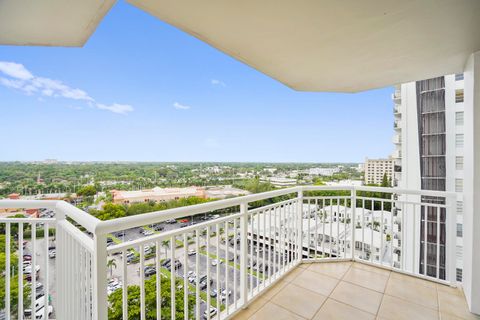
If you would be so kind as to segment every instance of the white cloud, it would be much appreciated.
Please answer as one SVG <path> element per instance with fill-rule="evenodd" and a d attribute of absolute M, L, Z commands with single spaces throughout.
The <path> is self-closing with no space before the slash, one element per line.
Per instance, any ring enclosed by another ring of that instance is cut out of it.
<path fill-rule="evenodd" d="M 173 106 L 175 109 L 186 110 L 191 108 L 190 106 L 181 104 L 177 102 L 176 101 L 173 105 Z"/>
<path fill-rule="evenodd" d="M 105 110 L 108 110 L 115 113 L 122 114 L 126 114 L 133 111 L 134 110 L 132 106 L 128 105 L 124 105 L 115 103 L 111 105 L 96 104 L 97 108 Z"/>
<path fill-rule="evenodd" d="M 11 62 L 0 61 L 0 72 L 1 72 L 13 78 L 14 78 L 22 80 L 28 80 L 33 78 L 33 75 L 21 64 L 19 64 Z"/>
<path fill-rule="evenodd" d="M 226 87 L 226 85 L 223 81 L 216 79 L 212 79 L 211 82 L 212 85 L 217 86 Z"/>
<path fill-rule="evenodd" d="M 98 102 L 83 90 L 77 88 L 73 88 L 65 84 L 61 81 L 53 79 L 41 77 L 36 77 L 21 64 L 10 62 L 0 61 L 0 74 L 2 73 L 11 78 L 0 77 L 0 84 L 8 88 L 22 91 L 28 95 L 38 94 L 38 95 L 46 97 L 58 97 L 86 102 L 91 107 L 99 109 L 106 110 L 119 114 L 126 114 L 133 111 L 135 109 L 130 105 L 113 103 L 112 105 L 106 105 Z"/>

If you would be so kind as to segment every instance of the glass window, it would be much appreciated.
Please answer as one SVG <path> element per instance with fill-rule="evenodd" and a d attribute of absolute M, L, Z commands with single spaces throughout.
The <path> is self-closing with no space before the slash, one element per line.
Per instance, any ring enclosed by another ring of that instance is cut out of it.
<path fill-rule="evenodd" d="M 464 125 L 464 112 L 456 112 L 456 124 L 457 126 L 461 126 Z"/>
<path fill-rule="evenodd" d="M 456 134 L 456 147 L 459 148 L 464 147 L 464 135 L 462 134 Z"/>
<path fill-rule="evenodd" d="M 455 74 L 455 80 L 458 81 L 464 80 L 464 74 L 462 73 L 460 74 Z"/>
<path fill-rule="evenodd" d="M 463 156 L 457 156 L 456 159 L 456 170 L 463 170 L 464 166 L 464 160 Z"/>
<path fill-rule="evenodd" d="M 459 223 L 457 223 L 457 237 L 463 237 L 463 225 Z"/>
<path fill-rule="evenodd" d="M 455 191 L 458 192 L 463 192 L 463 179 L 455 179 Z"/>
<path fill-rule="evenodd" d="M 455 99 L 456 103 L 459 103 L 464 102 L 464 90 L 462 89 L 457 89 L 455 92 Z"/>

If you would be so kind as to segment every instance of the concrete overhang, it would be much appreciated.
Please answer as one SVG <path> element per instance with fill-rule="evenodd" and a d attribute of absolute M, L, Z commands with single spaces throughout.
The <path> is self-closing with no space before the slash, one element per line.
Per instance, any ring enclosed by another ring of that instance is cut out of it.
<path fill-rule="evenodd" d="M 83 46 L 88 39 L 95 30 L 104 16 L 114 4 L 116 0 L 0 0 L 0 44 L 5 45 L 26 45 L 59 46 L 74 47 Z"/>
<path fill-rule="evenodd" d="M 168 23 L 202 40 L 216 48 L 296 90 L 311 91 L 354 92 L 448 74 L 462 72 L 467 58 L 471 53 L 480 50 L 480 0 L 244 0 L 240 1 L 226 0 L 127 0 L 132 4 Z"/>

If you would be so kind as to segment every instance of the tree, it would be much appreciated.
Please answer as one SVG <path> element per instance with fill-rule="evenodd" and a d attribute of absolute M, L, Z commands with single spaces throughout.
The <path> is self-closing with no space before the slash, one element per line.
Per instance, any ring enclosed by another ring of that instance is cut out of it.
<path fill-rule="evenodd" d="M 388 178 L 386 173 L 384 173 L 382 180 L 381 187 L 390 187 L 391 185 Z"/>
<path fill-rule="evenodd" d="M 113 269 L 117 267 L 115 259 L 112 259 L 108 260 L 107 264 L 107 268 L 111 269 L 110 270 L 110 277 L 112 277 L 113 271 Z"/>
<path fill-rule="evenodd" d="M 162 243 L 162 245 L 165 249 L 165 257 L 169 256 L 168 255 L 168 249 L 170 244 L 170 240 L 163 240 Z"/>
<path fill-rule="evenodd" d="M 97 194 L 97 189 L 92 185 L 88 185 L 81 188 L 77 191 L 77 195 L 79 196 L 88 197 L 92 197 Z"/>
<path fill-rule="evenodd" d="M 152 277 L 145 281 L 145 301 L 146 319 L 151 320 L 157 319 L 156 314 L 157 307 L 156 302 L 156 277 Z M 127 287 L 128 320 L 135 320 L 140 319 L 140 287 L 137 285 Z M 160 279 L 161 297 L 161 315 L 162 319 L 171 319 L 171 300 L 170 277 L 162 277 Z M 119 320 L 123 319 L 122 314 L 122 289 L 118 289 L 108 297 L 109 303 L 108 320 Z M 178 288 L 175 293 L 175 310 L 176 312 L 175 319 L 184 319 L 184 297 L 183 282 L 176 278 L 176 287 Z M 189 319 L 194 317 L 195 295 L 188 295 Z"/>

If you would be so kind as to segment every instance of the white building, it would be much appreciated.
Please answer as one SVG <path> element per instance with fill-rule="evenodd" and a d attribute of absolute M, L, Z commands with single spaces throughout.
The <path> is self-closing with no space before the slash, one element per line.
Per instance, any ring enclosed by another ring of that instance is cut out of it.
<path fill-rule="evenodd" d="M 378 185 L 382 184 L 383 179 L 386 174 L 389 181 L 392 181 L 394 168 L 394 161 L 392 158 L 384 159 L 370 159 L 366 158 L 364 167 L 365 173 L 365 184 L 378 184 Z"/>
<path fill-rule="evenodd" d="M 333 176 L 332 175 L 339 172 L 341 170 L 337 167 L 333 168 L 323 168 L 317 167 L 319 168 L 311 168 L 307 170 L 307 173 L 310 175 Z"/>
<path fill-rule="evenodd" d="M 288 178 L 284 177 L 265 177 L 260 179 L 262 180 L 260 181 L 268 182 L 275 186 L 276 187 L 283 187 L 294 186 L 297 184 L 297 180 L 295 179 Z"/>
<path fill-rule="evenodd" d="M 464 78 L 463 74 L 451 75 L 427 80 L 407 83 L 397 86 L 392 97 L 394 103 L 395 133 L 393 140 L 395 147 L 395 167 L 394 184 L 400 188 L 432 190 L 458 192 L 457 205 L 457 280 L 461 281 L 463 265 L 462 256 L 463 212 L 463 203 L 462 199 L 464 171 Z M 436 262 L 436 252 L 427 252 L 427 261 Z M 436 222 L 436 216 L 434 212 L 428 220 L 429 226 L 434 226 Z M 418 244 L 418 250 L 423 252 L 423 242 Z M 445 252 L 443 246 L 440 250 L 440 255 L 444 258 Z M 446 223 L 443 216 L 441 224 Z M 423 268 L 423 259 L 419 268 Z M 423 213 L 419 218 L 423 220 Z"/>

